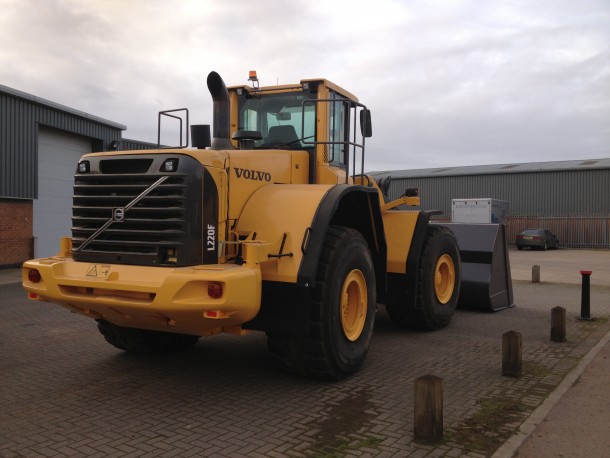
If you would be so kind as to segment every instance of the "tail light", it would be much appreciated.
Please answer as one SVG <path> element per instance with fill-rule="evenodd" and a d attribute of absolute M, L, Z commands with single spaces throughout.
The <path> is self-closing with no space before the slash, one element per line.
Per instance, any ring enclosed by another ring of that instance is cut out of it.
<path fill-rule="evenodd" d="M 28 271 L 28 280 L 33 283 L 39 283 L 41 280 L 41 275 L 39 271 L 35 269 L 32 269 Z"/>
<path fill-rule="evenodd" d="M 209 283 L 208 286 L 208 296 L 212 298 L 217 299 L 221 297 L 223 293 L 223 285 L 220 283 Z"/>

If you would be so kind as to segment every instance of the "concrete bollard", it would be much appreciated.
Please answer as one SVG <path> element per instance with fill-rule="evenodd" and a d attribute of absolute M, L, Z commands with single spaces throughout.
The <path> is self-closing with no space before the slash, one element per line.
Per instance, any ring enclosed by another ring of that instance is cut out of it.
<path fill-rule="evenodd" d="M 532 268 L 532 283 L 540 283 L 540 266 L 538 265 L 533 265 Z"/>
<path fill-rule="evenodd" d="M 555 342 L 562 342 L 566 341 L 566 309 L 559 306 L 557 306 L 551 309 L 551 340 Z"/>
<path fill-rule="evenodd" d="M 433 375 L 425 375 L 415 380 L 414 403 L 414 442 L 430 444 L 441 442 L 443 438 L 443 380 Z"/>
<path fill-rule="evenodd" d="M 591 320 L 590 311 L 590 277 L 593 271 L 585 270 L 581 270 L 580 273 L 582 277 L 582 282 L 581 305 L 581 320 Z"/>
<path fill-rule="evenodd" d="M 502 335 L 502 375 L 505 376 L 517 378 L 521 376 L 522 370 L 522 337 L 520 333 L 515 331 L 508 331 Z"/>

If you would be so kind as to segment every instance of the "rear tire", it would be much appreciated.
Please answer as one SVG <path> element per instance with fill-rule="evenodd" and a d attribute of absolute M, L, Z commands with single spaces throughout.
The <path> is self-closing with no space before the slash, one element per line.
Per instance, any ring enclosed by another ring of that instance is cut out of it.
<path fill-rule="evenodd" d="M 356 372 L 364 361 L 370 342 L 373 330 L 376 307 L 376 291 L 375 274 L 371 255 L 364 237 L 357 231 L 348 227 L 331 226 L 327 232 L 318 268 L 315 288 L 312 292 L 310 328 L 310 336 L 296 336 L 268 333 L 268 349 L 287 371 L 315 378 L 330 380 L 339 380 Z"/>
<path fill-rule="evenodd" d="M 97 320 L 98 325 L 98 329 L 108 343 L 120 349 L 131 353 L 142 354 L 167 353 L 185 350 L 193 346 L 197 343 L 199 336 L 190 335 L 140 329 L 118 326 L 104 320 Z"/>
<path fill-rule="evenodd" d="M 436 226 L 429 226 L 424 246 L 422 250 L 418 268 L 418 292 L 415 307 L 411 304 L 387 304 L 386 309 L 392 321 L 399 326 L 427 330 L 438 330 L 449 324 L 455 312 L 459 295 L 461 265 L 457 241 L 453 233 L 447 228 Z"/>

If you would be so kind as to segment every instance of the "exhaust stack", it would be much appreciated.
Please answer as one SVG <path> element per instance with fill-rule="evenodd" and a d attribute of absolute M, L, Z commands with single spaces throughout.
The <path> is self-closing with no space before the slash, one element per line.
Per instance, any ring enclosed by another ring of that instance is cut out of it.
<path fill-rule="evenodd" d="M 207 85 L 213 100 L 213 138 L 211 144 L 211 150 L 230 150 L 234 149 L 230 139 L 230 112 L 229 95 L 225 83 L 217 72 L 211 71 L 207 78 Z"/>

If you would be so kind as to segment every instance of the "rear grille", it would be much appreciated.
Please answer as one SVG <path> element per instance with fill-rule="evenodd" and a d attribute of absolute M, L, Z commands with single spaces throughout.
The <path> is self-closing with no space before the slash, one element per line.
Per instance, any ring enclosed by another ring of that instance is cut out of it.
<path fill-rule="evenodd" d="M 90 163 L 90 173 L 75 174 L 72 227 L 74 258 L 80 261 L 129 264 L 179 266 L 201 263 L 202 249 L 201 214 L 202 166 L 189 156 L 180 156 L 177 170 L 173 172 L 160 172 L 164 160 L 177 156 L 160 155 L 140 156 L 113 156 L 111 160 L 93 157 L 86 158 Z M 116 219 L 92 239 L 93 235 L 111 220 L 116 209 L 124 209 L 124 220 Z M 166 180 L 134 204 L 134 200 L 165 175 Z"/>

